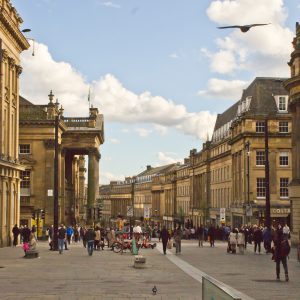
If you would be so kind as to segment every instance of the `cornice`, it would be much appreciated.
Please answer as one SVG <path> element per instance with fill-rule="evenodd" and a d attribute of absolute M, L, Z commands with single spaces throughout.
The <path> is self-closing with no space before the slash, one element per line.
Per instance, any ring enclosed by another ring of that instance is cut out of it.
<path fill-rule="evenodd" d="M 0 10 L 0 26 L 3 31 L 9 36 L 12 37 L 13 40 L 15 44 L 19 50 L 21 52 L 29 48 L 31 46 L 30 45 L 26 38 L 21 32 L 17 26 L 17 24 L 14 24 L 6 9 L 2 6 Z"/>

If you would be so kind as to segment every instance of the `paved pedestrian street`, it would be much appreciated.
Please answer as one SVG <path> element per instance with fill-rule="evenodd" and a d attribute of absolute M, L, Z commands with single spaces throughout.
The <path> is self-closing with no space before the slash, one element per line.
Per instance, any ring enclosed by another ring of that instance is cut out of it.
<path fill-rule="evenodd" d="M 300 299 L 300 264 L 296 259 L 295 249 L 291 254 L 288 262 L 290 277 L 289 282 L 275 280 L 275 264 L 271 259 L 271 255 L 253 253 L 253 247 L 250 245 L 244 255 L 234 255 L 226 253 L 226 243 L 217 242 L 215 248 L 210 248 L 207 243 L 203 248 L 198 248 L 196 241 L 182 241 L 182 254 L 176 256 L 173 249 L 165 256 L 161 254 L 161 243 L 155 250 L 149 249 L 143 249 L 139 252 L 147 258 L 146 269 L 133 269 L 133 256 L 129 253 L 114 253 L 108 250 L 94 252 L 93 256 L 89 257 L 85 248 L 80 244 L 71 244 L 70 249 L 61 255 L 57 252 L 49 251 L 46 242 L 39 242 L 40 258 L 36 259 L 24 259 L 21 247 L 0 249 L 0 299 L 159 299 L 201 299 L 201 276 L 206 273 L 245 295 L 257 300 L 268 299 L 287 299 L 292 300 Z M 158 289 L 157 295 L 151 294 L 154 284 Z"/>
<path fill-rule="evenodd" d="M 93 256 L 89 257 L 86 250 L 82 245 L 71 244 L 69 251 L 64 251 L 62 255 L 57 252 L 48 251 L 46 242 L 39 242 L 40 259 L 23 259 L 22 248 L 0 248 L 0 274 L 0 299 L 78 299 L 82 300 L 86 299 L 201 299 L 201 285 L 188 275 L 181 271 L 173 264 L 156 250 L 146 249 L 140 252 L 145 255 L 147 260 L 145 269 L 133 269 L 133 256 L 129 253 L 120 254 L 107 250 L 94 252 Z M 158 290 L 157 295 L 153 298 L 152 290 L 155 284 Z"/>
<path fill-rule="evenodd" d="M 284 272 L 281 264 L 281 282 L 276 281 L 275 262 L 271 260 L 271 254 L 265 254 L 262 246 L 262 254 L 253 254 L 253 245 L 248 245 L 244 255 L 236 254 L 226 254 L 227 243 L 217 241 L 214 248 L 209 247 L 208 243 L 205 243 L 203 248 L 199 248 L 196 242 L 184 241 L 182 247 L 182 254 L 178 256 L 186 262 L 207 274 L 245 294 L 257 300 L 280 300 L 284 299 L 295 300 L 300 300 L 300 263 L 296 258 L 296 250 L 292 249 L 288 263 L 290 282 L 284 282 Z M 174 248 L 170 251 L 174 254 Z"/>

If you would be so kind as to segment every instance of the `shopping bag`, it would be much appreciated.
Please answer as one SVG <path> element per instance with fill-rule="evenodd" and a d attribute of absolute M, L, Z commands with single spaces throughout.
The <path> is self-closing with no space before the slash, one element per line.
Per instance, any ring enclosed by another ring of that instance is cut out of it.
<path fill-rule="evenodd" d="M 170 239 L 167 244 L 167 248 L 170 249 L 172 249 L 172 242 Z"/>

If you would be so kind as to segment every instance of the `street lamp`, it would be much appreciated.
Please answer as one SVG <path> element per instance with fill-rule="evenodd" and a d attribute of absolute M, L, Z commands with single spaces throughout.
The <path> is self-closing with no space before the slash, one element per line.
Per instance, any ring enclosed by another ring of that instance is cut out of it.
<path fill-rule="evenodd" d="M 58 137 L 59 125 L 60 115 L 62 112 L 62 110 L 59 110 L 56 115 L 55 118 L 55 144 L 54 167 L 54 225 L 53 247 L 55 251 L 56 250 L 58 249 L 58 235 L 57 237 L 58 231 L 58 199 L 59 195 L 58 190 L 58 174 L 59 170 L 58 165 Z M 52 90 L 51 93 L 52 95 Z"/>
<path fill-rule="evenodd" d="M 264 133 L 265 141 L 265 180 L 266 200 L 266 205 L 265 220 L 265 224 L 268 229 L 270 229 L 271 225 L 270 208 L 270 200 L 269 175 L 269 154 L 268 137 L 269 139 L 268 132 L 268 119 L 266 116 L 265 121 L 265 135 Z"/>
<path fill-rule="evenodd" d="M 247 203 L 246 214 L 246 218 L 249 217 L 251 218 L 250 211 L 251 211 L 250 202 L 250 143 L 248 140 L 245 144 L 245 148 L 247 156 Z"/>

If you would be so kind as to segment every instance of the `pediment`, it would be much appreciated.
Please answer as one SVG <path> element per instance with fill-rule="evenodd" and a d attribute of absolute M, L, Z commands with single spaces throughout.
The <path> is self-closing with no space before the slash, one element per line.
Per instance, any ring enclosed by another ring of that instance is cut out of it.
<path fill-rule="evenodd" d="M 24 165 L 32 165 L 36 164 L 36 160 L 33 159 L 32 156 L 28 155 L 20 155 L 19 158 L 20 163 Z"/>

